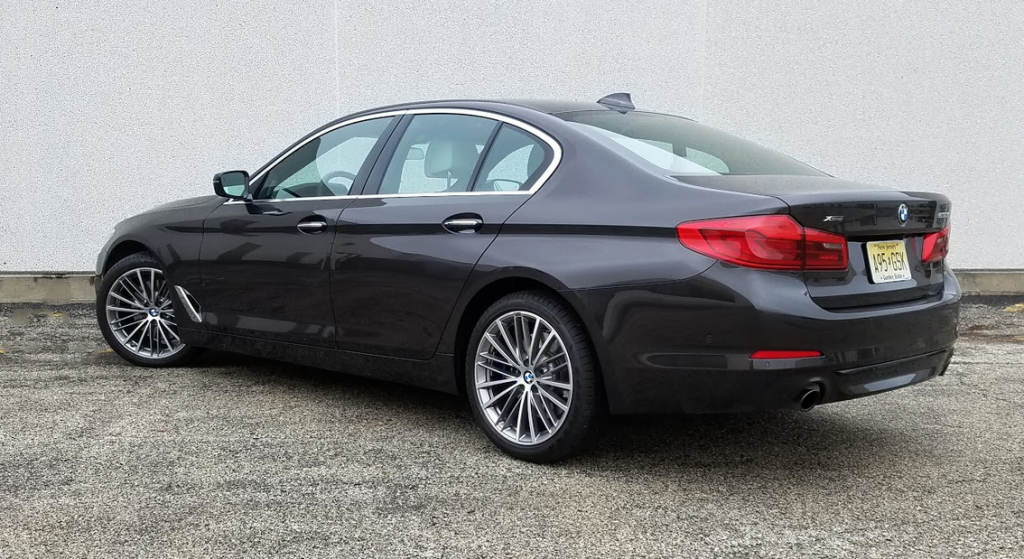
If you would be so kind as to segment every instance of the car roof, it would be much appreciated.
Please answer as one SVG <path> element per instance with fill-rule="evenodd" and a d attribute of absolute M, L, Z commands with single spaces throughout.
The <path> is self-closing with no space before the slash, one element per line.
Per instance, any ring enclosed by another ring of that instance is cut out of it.
<path fill-rule="evenodd" d="M 498 100 L 495 102 L 506 104 L 514 105 L 539 111 L 540 112 L 551 114 L 567 112 L 597 110 L 615 110 L 600 104 L 595 101 L 589 102 L 560 100 L 540 99 L 510 99 L 508 100 Z"/>
<path fill-rule="evenodd" d="M 595 102 L 589 102 L 542 99 L 447 99 L 412 102 L 378 107 L 361 111 L 355 114 L 374 113 L 395 110 L 400 110 L 424 108 L 482 108 L 489 105 L 498 110 L 502 106 L 511 106 L 524 108 L 548 114 L 578 111 L 607 110 L 616 110 Z"/>
<path fill-rule="evenodd" d="M 397 104 L 367 109 L 337 119 L 333 124 L 350 118 L 382 112 L 430 108 L 452 108 L 489 110 L 513 116 L 524 117 L 523 111 L 552 115 L 564 113 L 587 111 L 608 111 L 625 112 L 622 107 L 600 102 L 614 96 L 609 96 L 597 101 L 588 102 L 546 99 L 462 99 L 430 100 Z M 626 111 L 642 113 L 663 114 L 693 121 L 694 119 L 684 115 L 663 113 L 633 107 L 628 98 L 628 94 L 614 94 L 616 95 L 627 95 L 626 102 L 631 106 Z"/>

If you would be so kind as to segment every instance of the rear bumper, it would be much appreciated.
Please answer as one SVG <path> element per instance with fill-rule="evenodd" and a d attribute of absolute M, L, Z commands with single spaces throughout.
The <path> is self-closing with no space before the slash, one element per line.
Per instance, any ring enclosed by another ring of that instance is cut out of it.
<path fill-rule="evenodd" d="M 954 275 L 946 271 L 943 292 L 935 297 L 906 303 L 842 311 L 827 311 L 812 302 L 800 276 L 724 267 L 717 264 L 703 274 L 689 280 L 634 287 L 579 291 L 574 293 L 587 312 L 601 360 L 610 411 L 618 414 L 679 412 L 694 413 L 737 412 L 798 407 L 801 394 L 812 386 L 822 391 L 819 403 L 837 402 L 909 386 L 943 374 L 950 361 L 957 336 L 960 290 Z M 749 356 L 757 350 L 817 350 L 824 356 L 806 359 L 754 361 Z"/>
<path fill-rule="evenodd" d="M 811 388 L 821 391 L 814 404 L 826 404 L 881 393 L 926 381 L 944 373 L 952 356 L 953 348 L 947 348 L 936 352 L 852 369 L 838 370 L 831 366 L 775 370 L 649 370 L 641 375 L 646 382 L 634 385 L 629 397 L 622 399 L 616 413 L 665 413 L 676 412 L 699 413 L 745 412 L 773 409 L 800 409 L 801 396 Z"/>

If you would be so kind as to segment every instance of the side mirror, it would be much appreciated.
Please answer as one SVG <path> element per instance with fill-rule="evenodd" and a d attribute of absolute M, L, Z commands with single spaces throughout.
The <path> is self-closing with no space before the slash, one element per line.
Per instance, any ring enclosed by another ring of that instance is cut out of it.
<path fill-rule="evenodd" d="M 225 198 L 237 200 L 252 201 L 252 196 L 249 190 L 249 174 L 245 171 L 238 170 L 222 172 L 216 175 L 213 180 L 214 190 L 217 195 Z"/>

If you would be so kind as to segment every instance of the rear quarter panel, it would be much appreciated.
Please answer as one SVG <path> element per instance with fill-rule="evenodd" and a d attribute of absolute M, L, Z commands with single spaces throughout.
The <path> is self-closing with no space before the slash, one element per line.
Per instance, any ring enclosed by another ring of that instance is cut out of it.
<path fill-rule="evenodd" d="M 728 215 L 767 214 L 786 211 L 786 205 L 773 197 L 720 191 L 686 185 L 644 170 L 582 135 L 576 142 L 563 141 L 564 161 L 552 178 L 505 222 L 496 240 L 488 249 L 478 265 L 480 272 L 509 267 L 534 268 L 555 278 L 567 289 L 573 290 L 684 279 L 698 274 L 710 267 L 714 260 L 683 248 L 677 240 L 675 226 L 682 222 Z"/>
<path fill-rule="evenodd" d="M 608 313 L 611 298 L 584 296 L 587 292 L 612 288 L 644 292 L 650 286 L 683 281 L 698 276 L 717 261 L 684 248 L 676 237 L 675 226 L 681 222 L 728 215 L 767 214 L 785 211 L 786 207 L 778 198 L 720 191 L 686 185 L 635 166 L 597 144 L 589 145 L 585 136 L 574 142 L 561 138 L 565 159 L 551 179 L 506 221 L 496 238 L 478 262 L 455 309 L 438 351 L 453 354 L 461 316 L 474 296 L 493 282 L 509 278 L 528 278 L 539 282 L 558 292 L 573 307 L 591 336 L 606 378 L 610 363 L 606 336 L 619 326 L 604 323 L 615 318 Z"/>

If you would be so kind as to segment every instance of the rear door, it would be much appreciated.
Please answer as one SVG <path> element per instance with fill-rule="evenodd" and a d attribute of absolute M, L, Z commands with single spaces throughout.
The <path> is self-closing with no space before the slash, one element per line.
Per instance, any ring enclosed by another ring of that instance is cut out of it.
<path fill-rule="evenodd" d="M 348 123 L 328 130 L 289 151 L 253 181 L 254 199 L 251 203 L 225 202 L 206 219 L 200 260 L 204 314 L 208 329 L 225 333 L 305 345 L 334 348 L 335 338 L 328 262 L 339 215 L 352 202 L 364 184 L 374 160 L 401 117 L 393 116 Z"/>
<path fill-rule="evenodd" d="M 432 358 L 452 309 L 472 269 L 508 217 L 541 185 L 557 163 L 558 144 L 544 133 L 506 117 L 474 110 L 410 110 L 371 174 L 366 193 L 342 211 L 332 255 L 332 288 L 339 349 L 413 359 Z"/>

